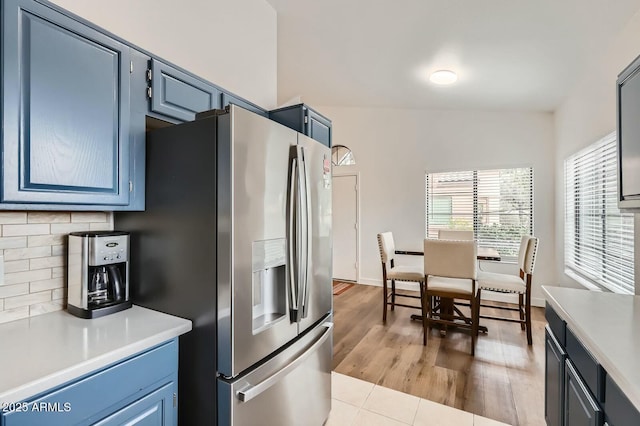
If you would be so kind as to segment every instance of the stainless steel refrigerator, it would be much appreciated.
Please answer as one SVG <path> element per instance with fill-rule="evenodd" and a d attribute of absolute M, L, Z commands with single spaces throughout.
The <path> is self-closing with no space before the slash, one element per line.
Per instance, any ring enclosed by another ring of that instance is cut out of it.
<path fill-rule="evenodd" d="M 322 425 L 330 410 L 332 342 L 331 241 L 331 189 L 330 148 L 279 124 L 233 105 L 227 110 L 200 114 L 195 121 L 156 130 L 147 137 L 146 211 L 115 214 L 115 229 L 131 231 L 131 292 L 134 303 L 190 319 L 194 322 L 193 331 L 180 339 L 179 398 L 179 418 L 182 425 Z"/>

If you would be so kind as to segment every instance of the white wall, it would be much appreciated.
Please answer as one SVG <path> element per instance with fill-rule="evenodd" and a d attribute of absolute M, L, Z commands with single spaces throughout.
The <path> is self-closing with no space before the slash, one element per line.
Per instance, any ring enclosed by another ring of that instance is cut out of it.
<path fill-rule="evenodd" d="M 558 258 L 556 274 L 558 282 L 566 286 L 580 287 L 579 284 L 564 274 L 563 250 L 564 244 L 564 197 L 563 162 L 570 155 L 596 141 L 616 129 L 616 95 L 615 84 L 617 76 L 636 56 L 640 55 L 640 12 L 631 18 L 627 25 L 620 29 L 612 44 L 604 51 L 594 51 L 566 101 L 555 112 L 556 164 L 556 211 L 555 216 L 557 232 L 555 241 Z M 639 267 L 640 247 L 636 242 L 636 271 Z M 640 239 L 640 224 L 636 214 L 636 240 Z M 640 286 L 636 286 L 636 293 L 640 295 Z"/>
<path fill-rule="evenodd" d="M 346 145 L 353 150 L 357 165 L 338 168 L 337 173 L 351 169 L 360 173 L 360 224 L 360 283 L 381 283 L 381 270 L 376 238 L 378 232 L 393 231 L 397 247 L 405 249 L 421 249 L 425 231 L 425 171 L 438 171 L 529 166 L 534 166 L 534 189 L 535 203 L 534 218 L 535 234 L 541 239 L 534 278 L 533 297 L 541 301 L 540 285 L 554 283 L 555 254 L 554 239 L 554 145 L 553 116 L 547 113 L 534 113 L 357 108 L 321 107 L 317 109 L 332 120 L 334 135 L 333 143 Z M 506 271 L 517 271 L 514 265 L 499 265 Z"/>
<path fill-rule="evenodd" d="M 53 2 L 136 45 L 267 109 L 275 108 L 277 101 L 277 19 L 275 10 L 264 0 L 235 0 L 231 1 L 215 0 L 109 0 L 97 1 L 75 0 L 53 0 Z"/>

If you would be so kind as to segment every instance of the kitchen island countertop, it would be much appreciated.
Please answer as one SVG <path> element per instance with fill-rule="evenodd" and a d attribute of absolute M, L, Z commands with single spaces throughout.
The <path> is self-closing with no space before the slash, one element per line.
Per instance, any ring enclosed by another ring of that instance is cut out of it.
<path fill-rule="evenodd" d="M 634 406 L 640 412 L 640 340 L 640 296 L 636 296 L 569 288 L 542 286 L 546 299 L 549 304 L 603 367 Z"/>
<path fill-rule="evenodd" d="M 0 364 L 2 371 L 0 378 L 0 404 L 15 403 L 141 352 L 190 331 L 192 327 L 191 321 L 133 305 L 133 308 L 95 319 L 83 319 L 73 316 L 66 311 L 59 311 L 16 321 L 0 324 Z"/>

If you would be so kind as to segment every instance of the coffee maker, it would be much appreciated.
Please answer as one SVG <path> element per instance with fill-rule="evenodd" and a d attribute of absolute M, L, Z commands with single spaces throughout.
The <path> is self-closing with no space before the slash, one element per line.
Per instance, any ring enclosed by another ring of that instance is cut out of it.
<path fill-rule="evenodd" d="M 129 233 L 117 231 L 93 231 L 91 232 L 72 232 L 68 238 L 68 286 L 67 309 L 71 314 L 83 318 L 95 318 L 130 308 L 132 304 L 129 299 Z"/>

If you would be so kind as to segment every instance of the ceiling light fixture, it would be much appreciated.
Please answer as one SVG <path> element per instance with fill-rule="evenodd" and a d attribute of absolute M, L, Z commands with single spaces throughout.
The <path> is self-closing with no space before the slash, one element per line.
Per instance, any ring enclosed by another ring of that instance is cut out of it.
<path fill-rule="evenodd" d="M 456 73 L 450 70 L 437 70 L 431 74 L 429 78 L 431 82 L 437 84 L 442 85 L 446 85 L 454 83 L 458 78 Z"/>

